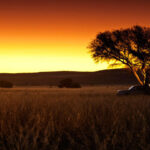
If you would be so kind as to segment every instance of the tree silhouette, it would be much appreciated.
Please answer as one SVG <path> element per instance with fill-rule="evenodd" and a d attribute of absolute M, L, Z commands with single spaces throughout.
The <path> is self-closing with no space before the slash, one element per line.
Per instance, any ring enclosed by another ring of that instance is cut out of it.
<path fill-rule="evenodd" d="M 149 82 L 149 78 L 150 58 L 150 28 L 146 27 L 137 26 L 133 26 L 132 28 L 116 30 L 112 31 L 113 32 L 108 31 L 101 33 L 99 33 L 96 37 L 90 44 L 88 48 L 89 48 L 93 58 L 96 62 L 104 61 L 108 61 L 112 63 L 114 65 L 120 63 L 131 69 L 131 70 L 135 76 L 141 86 L 148 86 Z"/>

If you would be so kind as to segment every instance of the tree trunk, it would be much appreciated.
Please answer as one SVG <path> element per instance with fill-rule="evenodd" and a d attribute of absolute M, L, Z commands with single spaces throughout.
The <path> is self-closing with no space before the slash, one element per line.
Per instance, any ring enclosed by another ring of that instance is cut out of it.
<path fill-rule="evenodd" d="M 147 86 L 149 86 L 150 78 L 150 70 L 147 70 L 145 73 L 144 85 Z"/>
<path fill-rule="evenodd" d="M 138 74 L 134 68 L 130 67 L 132 72 L 141 86 L 144 86 L 144 84 L 142 80 L 140 78 Z"/>

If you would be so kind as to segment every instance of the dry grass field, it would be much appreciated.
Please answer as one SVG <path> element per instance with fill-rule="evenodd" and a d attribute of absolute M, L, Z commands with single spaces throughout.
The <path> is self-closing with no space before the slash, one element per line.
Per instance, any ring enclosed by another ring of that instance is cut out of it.
<path fill-rule="evenodd" d="M 74 89 L 42 88 L 37 87 L 31 88 L 22 88 L 24 87 L 9 89 L 0 89 L 0 150 L 150 150 L 150 96 L 136 95 L 138 96 L 116 96 L 115 94 L 117 89 L 124 89 L 127 87 L 111 86 L 104 86 L 102 87 L 98 86 L 96 87 L 84 87 L 80 89 Z"/>

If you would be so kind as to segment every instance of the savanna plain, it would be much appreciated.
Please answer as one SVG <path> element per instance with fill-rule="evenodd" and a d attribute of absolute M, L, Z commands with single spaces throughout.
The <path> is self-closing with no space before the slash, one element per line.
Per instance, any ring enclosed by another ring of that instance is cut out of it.
<path fill-rule="evenodd" d="M 129 86 L 92 86 L 90 87 L 84 87 L 77 89 L 70 89 L 62 88 L 64 89 L 44 87 L 31 87 L 33 88 L 18 87 L 11 89 L 0 89 L 0 150 L 150 150 L 150 96 L 143 95 L 121 96 L 117 96 L 116 93 L 117 89 L 125 89 Z"/>

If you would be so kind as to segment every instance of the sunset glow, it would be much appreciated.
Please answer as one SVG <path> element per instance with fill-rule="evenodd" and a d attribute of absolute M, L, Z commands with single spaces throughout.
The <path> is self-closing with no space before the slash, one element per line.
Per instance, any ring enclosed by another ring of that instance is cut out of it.
<path fill-rule="evenodd" d="M 150 23 L 149 17 L 150 13 L 150 2 L 144 1 L 124 1 L 111 0 L 101 1 L 96 0 L 92 1 L 80 1 L 76 0 L 70 1 L 64 0 L 63 2 L 59 0 L 54 1 L 42 0 L 20 0 L 9 1 L 0 2 L 0 16 L 1 20 L 0 27 L 0 72 L 30 72 L 53 71 L 90 71 L 94 71 L 103 69 L 107 69 L 108 65 L 107 63 L 103 63 L 95 64 L 88 52 L 87 45 L 88 47 L 90 41 L 95 38 L 95 37 L 98 32 L 102 32 L 106 30 L 113 30 L 113 29 L 129 27 L 136 24 L 149 27 Z"/>

